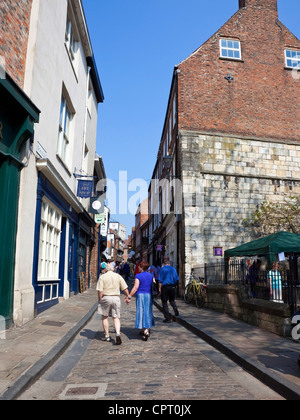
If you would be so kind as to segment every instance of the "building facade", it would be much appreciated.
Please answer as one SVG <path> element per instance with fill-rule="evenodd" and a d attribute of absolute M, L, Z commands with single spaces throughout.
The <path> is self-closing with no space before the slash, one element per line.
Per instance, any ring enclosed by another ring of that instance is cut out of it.
<path fill-rule="evenodd" d="M 39 123 L 36 127 L 33 141 L 28 145 L 25 167 L 21 172 L 20 180 L 14 274 L 13 301 L 13 320 L 16 325 L 21 325 L 33 318 L 35 314 L 59 302 L 59 298 L 69 298 L 71 294 L 79 292 L 80 277 L 84 277 L 85 282 L 89 282 L 91 251 L 97 240 L 94 220 L 89 213 L 89 199 L 77 197 L 78 181 L 84 175 L 93 179 L 96 144 L 98 105 L 104 98 L 89 36 L 81 0 L 28 0 L 21 3 L 6 0 L 0 14 L 5 21 L 7 11 L 17 19 L 17 29 L 26 35 L 26 40 L 20 44 L 18 37 L 9 37 L 9 42 L 1 45 L 1 52 L 9 57 L 16 47 L 20 49 L 19 61 L 23 67 L 19 70 L 19 63 L 12 59 L 8 60 L 7 69 L 16 75 L 16 81 L 22 84 L 23 90 L 40 111 Z"/>
<path fill-rule="evenodd" d="M 226 249 L 237 246 L 252 239 L 253 231 L 243 225 L 243 220 L 249 217 L 265 200 L 278 202 L 291 195 L 300 194 L 300 101 L 300 77 L 297 71 L 300 66 L 300 42 L 278 19 L 277 0 L 239 0 L 239 10 L 203 45 L 175 68 L 166 120 L 154 175 L 161 183 L 160 187 L 163 192 L 163 179 L 168 180 L 167 189 L 172 202 L 173 177 L 180 181 L 181 203 L 180 215 L 161 213 L 160 207 L 153 216 L 153 232 L 165 229 L 164 235 L 166 243 L 176 244 L 179 268 L 182 279 L 200 264 L 216 262 L 222 258 Z M 169 218 L 178 227 L 175 241 L 168 239 L 167 228 L 172 232 Z M 168 245 L 165 252 L 169 254 L 175 245 Z M 171 140 L 164 132 L 172 130 Z M 170 169 L 166 169 L 167 162 Z"/>
<path fill-rule="evenodd" d="M 17 6 L 16 1 L 8 0 L 0 4 L 0 213 L 1 217 L 0 238 L 0 316 L 7 328 L 13 324 L 15 274 L 15 265 L 17 232 L 19 212 L 19 199 L 20 181 L 27 165 L 34 136 L 35 125 L 39 120 L 40 111 L 37 107 L 24 92 L 25 65 L 29 33 L 31 1 L 23 2 Z"/>

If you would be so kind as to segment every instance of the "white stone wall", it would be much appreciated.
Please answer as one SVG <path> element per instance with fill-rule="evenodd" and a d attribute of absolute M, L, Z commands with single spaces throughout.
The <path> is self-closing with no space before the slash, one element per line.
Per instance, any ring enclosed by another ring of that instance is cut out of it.
<path fill-rule="evenodd" d="M 185 240 L 185 270 L 187 274 L 191 269 L 206 262 L 212 263 L 221 259 L 213 255 L 213 248 L 217 246 L 226 250 L 252 240 L 251 231 L 243 226 L 243 220 L 250 217 L 259 205 L 265 200 L 277 202 L 282 201 L 284 197 L 300 193 L 300 145 L 260 139 L 237 138 L 230 136 L 213 135 L 188 132 L 182 132 L 179 137 L 183 190 L 183 225 Z"/>

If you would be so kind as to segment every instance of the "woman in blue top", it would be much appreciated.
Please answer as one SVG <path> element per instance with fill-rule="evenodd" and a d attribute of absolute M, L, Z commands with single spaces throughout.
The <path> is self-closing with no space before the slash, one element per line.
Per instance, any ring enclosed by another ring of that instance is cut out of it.
<path fill-rule="evenodd" d="M 135 284 L 128 297 L 125 301 L 129 304 L 131 298 L 135 293 L 137 294 L 136 305 L 137 310 L 136 315 L 136 319 L 135 328 L 140 329 L 140 332 L 144 341 L 147 341 L 150 335 L 150 328 L 155 326 L 153 311 L 153 301 L 151 292 L 153 279 L 151 274 L 147 271 L 149 268 L 149 264 L 146 262 L 142 262 L 140 265 L 140 273 L 135 275 Z"/>

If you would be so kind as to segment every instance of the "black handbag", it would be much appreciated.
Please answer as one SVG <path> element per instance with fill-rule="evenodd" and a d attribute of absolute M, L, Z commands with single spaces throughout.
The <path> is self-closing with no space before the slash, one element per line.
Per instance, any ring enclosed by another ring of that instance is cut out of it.
<path fill-rule="evenodd" d="M 159 294 L 158 287 L 156 282 L 152 282 L 152 288 L 151 290 L 152 298 L 156 298 Z"/>

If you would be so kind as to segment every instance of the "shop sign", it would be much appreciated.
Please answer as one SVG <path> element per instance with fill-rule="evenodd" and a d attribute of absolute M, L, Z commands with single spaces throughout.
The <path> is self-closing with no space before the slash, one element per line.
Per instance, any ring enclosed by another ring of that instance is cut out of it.
<path fill-rule="evenodd" d="M 78 181 L 78 185 L 77 196 L 80 198 L 88 198 L 92 197 L 94 184 L 94 181 L 88 180 L 80 180 Z"/>
<path fill-rule="evenodd" d="M 95 215 L 100 215 L 104 213 L 104 201 L 102 197 L 96 198 L 98 197 L 92 197 L 90 200 L 90 207 L 89 212 Z"/>
<path fill-rule="evenodd" d="M 97 224 L 101 224 L 105 223 L 106 219 L 106 215 L 105 213 L 103 214 L 95 214 L 94 219 L 95 223 Z"/>

